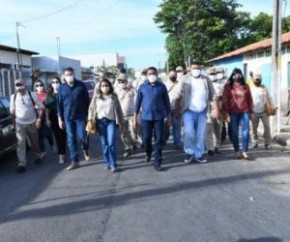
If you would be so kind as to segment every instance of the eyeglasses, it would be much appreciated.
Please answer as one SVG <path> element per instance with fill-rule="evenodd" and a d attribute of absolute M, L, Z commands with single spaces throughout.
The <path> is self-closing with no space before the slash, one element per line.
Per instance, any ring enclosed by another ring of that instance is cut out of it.
<path fill-rule="evenodd" d="M 119 84 L 125 83 L 125 81 L 118 81 Z"/>
<path fill-rule="evenodd" d="M 50 83 L 55 84 L 59 84 L 59 82 L 57 81 L 53 81 Z"/>
<path fill-rule="evenodd" d="M 42 84 L 39 84 L 35 85 L 35 87 L 43 87 L 43 85 Z"/>
<path fill-rule="evenodd" d="M 20 87 L 24 85 L 21 83 L 16 83 L 15 85 L 16 87 Z"/>

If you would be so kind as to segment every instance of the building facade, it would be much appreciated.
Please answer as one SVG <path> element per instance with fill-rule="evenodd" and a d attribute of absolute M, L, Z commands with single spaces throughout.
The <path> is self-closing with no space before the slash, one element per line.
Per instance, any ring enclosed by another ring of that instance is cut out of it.
<path fill-rule="evenodd" d="M 234 68 L 240 68 L 243 72 L 246 78 L 248 80 L 250 71 L 254 73 L 261 73 L 263 77 L 263 82 L 270 91 L 271 89 L 272 67 L 272 57 L 271 55 L 272 39 L 268 39 L 252 44 L 251 44 L 236 50 L 217 57 L 209 61 L 216 67 L 222 67 L 225 69 L 227 76 L 230 76 Z M 281 88 L 279 92 L 280 96 L 281 104 L 280 102 L 281 110 L 284 112 L 290 109 L 290 33 L 282 34 L 281 67 L 280 65 L 281 75 Z"/>
<path fill-rule="evenodd" d="M 15 79 L 22 78 L 26 81 L 27 88 L 31 88 L 32 84 L 31 79 L 31 68 L 32 66 L 31 61 L 32 55 L 38 54 L 37 52 L 21 49 L 18 52 L 16 48 L 10 46 L 0 45 L 0 96 L 10 97 L 11 94 L 15 92 L 14 81 Z M 19 63 L 19 58 L 21 58 L 21 63 Z"/>

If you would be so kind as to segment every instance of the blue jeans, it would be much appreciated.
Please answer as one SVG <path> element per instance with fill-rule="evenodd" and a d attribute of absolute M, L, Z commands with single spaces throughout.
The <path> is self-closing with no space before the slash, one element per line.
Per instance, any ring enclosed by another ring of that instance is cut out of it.
<path fill-rule="evenodd" d="M 162 149 L 163 135 L 164 123 L 164 119 L 160 119 L 162 120 L 152 120 L 154 121 L 148 120 L 142 120 L 143 132 L 143 142 L 146 154 L 150 157 L 153 150 L 152 147 L 152 134 L 154 131 L 155 146 L 154 144 L 155 164 L 159 166 L 160 166 L 162 162 Z"/>
<path fill-rule="evenodd" d="M 172 125 L 172 129 L 173 139 L 174 145 L 181 145 L 181 119 L 178 119 L 174 111 L 172 111 L 171 115 Z M 163 140 L 165 144 L 169 138 L 170 134 L 170 129 L 166 124 L 164 127 L 164 133 Z"/>
<path fill-rule="evenodd" d="M 230 114 L 231 120 L 230 124 L 231 130 L 231 137 L 233 144 L 233 145 L 235 152 L 239 152 L 240 151 L 239 142 L 239 128 L 241 124 L 242 136 L 242 151 L 246 152 L 248 151 L 249 139 L 249 125 L 250 115 L 247 111 L 246 113 L 232 113 Z"/>
<path fill-rule="evenodd" d="M 206 133 L 207 117 L 206 110 L 202 112 L 195 112 L 190 110 L 186 110 L 183 114 L 184 130 L 184 149 L 185 153 L 189 155 L 193 155 L 198 158 L 200 158 L 204 155 L 205 149 L 205 141 Z"/>
<path fill-rule="evenodd" d="M 65 120 L 65 124 L 67 137 L 67 144 L 68 144 L 70 160 L 73 162 L 77 162 L 79 161 L 78 152 L 78 144 L 77 140 L 79 139 L 81 142 L 83 150 L 88 150 L 89 148 L 89 142 L 87 134 L 85 130 L 86 124 L 86 118 L 84 117 L 85 118 L 74 119 L 70 119 L 66 118 Z"/>
<path fill-rule="evenodd" d="M 115 168 L 116 166 L 116 135 L 117 127 L 116 122 L 105 118 L 103 118 L 97 120 L 97 126 L 102 146 L 102 150 L 107 166 L 111 168 Z"/>

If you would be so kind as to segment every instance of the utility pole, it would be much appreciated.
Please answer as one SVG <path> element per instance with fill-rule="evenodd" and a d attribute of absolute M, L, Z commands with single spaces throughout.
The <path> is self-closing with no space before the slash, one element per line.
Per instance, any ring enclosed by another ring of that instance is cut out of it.
<path fill-rule="evenodd" d="M 56 37 L 57 45 L 57 55 L 60 56 L 61 56 L 61 48 L 60 41 L 60 37 Z"/>
<path fill-rule="evenodd" d="M 280 132 L 281 128 L 281 112 L 280 108 L 281 104 L 280 92 L 281 88 L 281 50 L 282 16 L 282 0 L 273 0 L 273 4 L 274 8 L 273 13 L 272 39 L 272 67 L 271 90 L 271 94 L 274 99 L 274 101 L 276 101 L 278 109 L 277 111 L 277 115 L 273 117 L 272 123 L 271 125 L 272 133 Z"/>
<path fill-rule="evenodd" d="M 16 30 L 17 46 L 17 70 L 21 70 L 22 68 L 23 62 L 22 64 L 21 48 L 20 43 L 20 39 L 19 34 L 18 27 L 22 25 L 21 24 L 20 22 L 16 22 Z"/>

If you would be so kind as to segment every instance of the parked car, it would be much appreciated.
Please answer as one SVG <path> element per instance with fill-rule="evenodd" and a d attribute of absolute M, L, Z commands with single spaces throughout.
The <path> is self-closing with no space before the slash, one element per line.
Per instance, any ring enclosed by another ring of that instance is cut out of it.
<path fill-rule="evenodd" d="M 85 84 L 88 91 L 88 93 L 91 100 L 94 94 L 95 86 L 95 81 L 93 80 L 84 80 L 83 83 Z"/>
<path fill-rule="evenodd" d="M 5 97 L 0 97 L 0 155 L 2 154 L 16 149 L 17 145 L 17 141 L 16 137 L 15 130 L 10 113 L 9 106 L 9 100 Z"/>

